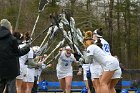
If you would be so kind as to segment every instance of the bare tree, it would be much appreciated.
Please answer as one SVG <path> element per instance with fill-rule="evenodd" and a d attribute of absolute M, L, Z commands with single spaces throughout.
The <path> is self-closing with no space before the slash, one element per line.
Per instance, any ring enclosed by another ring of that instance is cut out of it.
<path fill-rule="evenodd" d="M 18 15 L 17 18 L 15 28 L 14 32 L 15 31 L 17 31 L 19 23 L 19 19 L 21 14 L 22 4 L 23 0 L 20 0 L 19 7 Z"/>
<path fill-rule="evenodd" d="M 113 42 L 113 38 L 112 34 L 113 30 L 113 12 L 114 0 L 110 0 L 109 7 L 109 17 L 108 21 L 109 27 L 108 26 L 109 30 L 109 39 L 111 51 L 112 51 Z"/>
<path fill-rule="evenodd" d="M 125 41 L 125 47 L 126 45 L 125 50 L 125 55 L 126 53 L 125 61 L 127 65 L 128 68 L 130 66 L 128 62 L 128 60 L 131 61 L 130 58 L 131 60 L 130 51 L 130 28 L 131 30 L 130 25 L 130 0 L 125 0 L 125 5 L 126 3 L 124 16 L 125 25 L 124 23 L 125 27 L 125 38 L 126 36 Z"/>
<path fill-rule="evenodd" d="M 117 0 L 117 8 L 118 6 L 117 11 L 117 28 L 118 34 L 117 34 L 120 38 L 118 38 L 118 41 L 121 41 L 121 32 L 120 21 L 120 0 Z M 118 55 L 120 60 L 121 59 L 123 59 L 121 57 L 121 42 L 118 42 L 117 47 L 118 54 L 120 54 L 120 55 Z"/>
<path fill-rule="evenodd" d="M 140 5 L 139 7 L 140 3 L 140 2 L 137 1 L 137 6 L 138 4 L 136 13 L 137 19 L 137 28 L 136 28 L 137 30 L 136 35 L 137 33 L 137 60 L 135 61 L 139 62 L 140 60 L 139 56 L 140 54 L 140 25 L 139 27 L 140 21 Z M 139 68 L 140 64 L 140 62 L 138 66 Z"/>

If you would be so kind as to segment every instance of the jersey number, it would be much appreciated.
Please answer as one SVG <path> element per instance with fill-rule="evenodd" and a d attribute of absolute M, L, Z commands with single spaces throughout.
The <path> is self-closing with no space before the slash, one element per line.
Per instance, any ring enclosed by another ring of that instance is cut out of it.
<path fill-rule="evenodd" d="M 107 52 L 111 51 L 110 50 L 109 44 L 104 44 L 104 50 Z"/>
<path fill-rule="evenodd" d="M 65 66 L 68 66 L 68 63 L 66 63 Z"/>

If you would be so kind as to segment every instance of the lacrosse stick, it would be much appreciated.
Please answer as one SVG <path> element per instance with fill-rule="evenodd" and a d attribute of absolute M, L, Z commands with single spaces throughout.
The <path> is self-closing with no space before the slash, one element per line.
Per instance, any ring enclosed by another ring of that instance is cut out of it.
<path fill-rule="evenodd" d="M 61 46 L 64 44 L 65 38 L 60 42 L 59 42 L 54 50 L 52 50 L 52 52 L 41 62 L 44 63 L 52 54 L 53 53 Z"/>
<path fill-rule="evenodd" d="M 31 39 L 33 35 L 38 21 L 40 16 L 40 13 L 44 10 L 45 6 L 49 3 L 48 0 L 40 0 L 38 10 L 38 16 L 37 17 L 34 25 L 31 33 Z"/>

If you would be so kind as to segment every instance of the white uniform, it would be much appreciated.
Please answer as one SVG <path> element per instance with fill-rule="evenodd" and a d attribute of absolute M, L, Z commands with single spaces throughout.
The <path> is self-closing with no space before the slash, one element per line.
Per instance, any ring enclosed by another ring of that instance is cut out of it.
<path fill-rule="evenodd" d="M 42 72 L 42 70 L 46 68 L 46 64 L 42 63 L 42 66 L 36 69 L 35 70 L 35 75 L 34 76 L 38 77 L 38 80 Z"/>
<path fill-rule="evenodd" d="M 23 79 L 23 78 L 26 73 L 26 67 L 25 62 L 27 61 L 28 55 L 27 53 L 26 55 L 19 57 L 20 69 L 20 75 L 15 78 L 18 79 Z M 27 44 L 25 43 L 21 44 L 18 46 L 21 48 L 25 46 Z"/>
<path fill-rule="evenodd" d="M 34 82 L 34 80 L 35 68 L 28 68 L 26 64 L 26 74 L 24 76 L 23 81 L 26 82 Z M 33 58 L 33 51 L 31 47 L 30 50 L 27 55 L 27 60 L 29 58 Z"/>
<path fill-rule="evenodd" d="M 90 69 L 91 75 L 91 79 L 93 80 L 95 78 L 99 78 L 103 70 L 102 69 L 101 65 L 98 63 L 94 61 L 93 62 L 92 64 L 84 64 L 82 65 L 83 71 L 83 79 L 86 80 L 87 80 L 87 71 L 89 71 Z"/>
<path fill-rule="evenodd" d="M 90 70 L 91 72 L 90 68 L 90 64 L 82 64 L 83 72 L 83 80 L 87 80 L 87 71 L 89 71 Z M 83 51 L 84 59 L 86 56 L 86 51 L 87 50 Z M 91 77 L 92 77 L 92 76 L 91 75 Z"/>
<path fill-rule="evenodd" d="M 86 80 L 87 80 L 87 70 L 88 72 L 90 68 L 90 64 L 84 64 L 82 65 L 83 71 L 83 79 Z"/>
<path fill-rule="evenodd" d="M 61 79 L 67 76 L 73 76 L 73 72 L 72 65 L 71 67 L 72 62 L 76 62 L 76 60 L 73 54 L 72 53 L 70 57 L 68 57 L 65 55 L 66 51 L 62 51 L 58 60 L 58 63 L 56 68 L 57 72 L 57 75 L 58 79 Z"/>
<path fill-rule="evenodd" d="M 93 63 L 91 64 L 90 68 L 92 79 L 97 78 L 99 78 L 103 71 L 103 70 L 100 64 L 93 59 Z M 103 44 L 102 48 L 105 53 L 109 55 L 111 55 L 110 51 L 110 47 L 108 42 L 102 38 L 100 38 L 101 42 L 102 46 Z M 95 42 L 97 42 L 96 40 Z"/>
<path fill-rule="evenodd" d="M 110 46 L 108 42 L 102 38 L 100 38 L 102 46 L 103 51 L 108 54 L 111 55 L 110 50 Z"/>
<path fill-rule="evenodd" d="M 96 45 L 93 44 L 91 45 L 87 48 L 87 56 L 92 56 L 94 60 L 100 64 L 103 68 L 104 71 L 115 71 L 115 72 L 112 78 L 120 78 L 121 76 L 121 69 L 119 65 L 119 60 L 118 62 L 117 58 L 114 57 L 105 53 L 101 48 Z"/>
<path fill-rule="evenodd" d="M 101 75 L 103 71 L 103 70 L 100 64 L 93 59 L 93 63 L 90 65 L 91 77 L 92 80 L 96 78 L 99 78 Z"/>

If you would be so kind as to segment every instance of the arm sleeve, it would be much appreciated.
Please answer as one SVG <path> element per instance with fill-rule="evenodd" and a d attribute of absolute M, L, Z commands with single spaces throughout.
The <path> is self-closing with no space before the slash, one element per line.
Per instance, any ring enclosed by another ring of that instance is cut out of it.
<path fill-rule="evenodd" d="M 24 47 L 20 49 L 19 54 L 19 56 L 22 56 L 26 54 L 30 51 L 30 47 L 27 45 L 25 46 Z"/>
<path fill-rule="evenodd" d="M 33 58 L 28 58 L 28 64 L 27 65 L 34 67 L 38 66 L 39 65 L 35 63 Z"/>
<path fill-rule="evenodd" d="M 30 69 L 31 66 L 31 68 L 39 66 L 41 66 L 41 63 L 40 65 L 34 62 L 33 56 L 34 54 L 32 49 L 31 48 L 28 54 L 28 60 L 27 64 Z"/>
<path fill-rule="evenodd" d="M 77 61 L 79 65 L 79 67 L 82 67 L 83 64 L 85 64 L 85 59 L 86 58 L 82 57 L 78 59 L 80 60 L 78 61 Z"/>
<path fill-rule="evenodd" d="M 91 55 L 87 56 L 85 59 L 85 63 L 89 64 L 87 63 L 93 63 L 93 56 Z"/>

